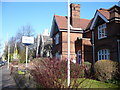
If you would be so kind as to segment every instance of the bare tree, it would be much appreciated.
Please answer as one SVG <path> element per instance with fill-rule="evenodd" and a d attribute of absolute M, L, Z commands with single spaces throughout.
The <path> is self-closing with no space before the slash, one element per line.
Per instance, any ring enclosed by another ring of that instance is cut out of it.
<path fill-rule="evenodd" d="M 22 26 L 22 27 L 18 29 L 18 31 L 16 35 L 16 38 L 17 42 L 21 42 L 22 35 L 23 36 L 34 36 L 34 31 L 31 25 L 25 25 L 27 26 Z"/>
<path fill-rule="evenodd" d="M 22 36 L 34 36 L 34 31 L 31 25 L 26 25 L 22 26 L 22 27 L 18 29 L 18 31 L 15 36 L 10 38 L 9 42 L 11 51 L 10 52 L 12 55 L 14 52 L 14 48 L 16 43 L 17 45 L 17 47 L 18 53 L 20 57 L 19 60 L 20 58 L 20 62 L 24 62 L 25 60 L 25 48 L 21 41 L 22 41 Z M 7 58 L 7 44 L 6 47 L 4 51 Z M 33 49 L 29 49 L 32 51 L 30 51 L 31 53 L 34 48 L 34 46 L 31 46 L 29 47 Z M 32 55 L 31 54 L 31 56 L 32 56 Z M 30 57 L 30 56 L 29 55 L 29 57 Z"/>

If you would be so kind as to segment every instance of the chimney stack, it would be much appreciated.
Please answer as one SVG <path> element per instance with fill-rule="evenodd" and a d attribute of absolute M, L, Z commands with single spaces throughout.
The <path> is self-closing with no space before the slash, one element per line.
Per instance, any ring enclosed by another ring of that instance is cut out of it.
<path fill-rule="evenodd" d="M 70 4 L 70 20 L 71 20 L 70 24 L 74 27 L 76 28 L 80 26 L 77 26 L 80 24 L 75 22 L 79 22 L 80 14 L 80 4 L 72 4 L 74 3 Z"/>

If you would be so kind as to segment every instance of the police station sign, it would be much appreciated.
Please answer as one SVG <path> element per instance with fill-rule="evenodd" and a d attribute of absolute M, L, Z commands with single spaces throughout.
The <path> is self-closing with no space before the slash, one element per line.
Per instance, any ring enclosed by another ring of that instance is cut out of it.
<path fill-rule="evenodd" d="M 30 45 L 34 44 L 34 37 L 22 36 L 22 43 L 26 45 Z"/>

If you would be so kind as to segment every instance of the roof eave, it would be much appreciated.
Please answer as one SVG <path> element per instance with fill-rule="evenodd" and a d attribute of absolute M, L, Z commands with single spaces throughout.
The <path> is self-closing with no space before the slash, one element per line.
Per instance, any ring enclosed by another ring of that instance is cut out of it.
<path fill-rule="evenodd" d="M 60 29 L 57 23 L 55 16 L 53 18 L 52 26 L 50 34 L 51 39 L 52 38 L 54 33 L 54 25 L 55 27 L 54 21 L 56 23 L 59 31 L 60 31 Z"/>
<path fill-rule="evenodd" d="M 91 30 L 93 29 L 96 22 L 98 16 L 99 16 L 107 23 L 110 21 L 103 15 L 98 11 L 97 11 L 94 17 L 94 19 L 90 27 L 90 31 Z"/>

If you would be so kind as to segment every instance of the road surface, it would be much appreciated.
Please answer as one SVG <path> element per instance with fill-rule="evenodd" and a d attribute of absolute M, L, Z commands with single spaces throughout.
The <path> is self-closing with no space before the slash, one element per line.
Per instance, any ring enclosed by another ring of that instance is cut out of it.
<path fill-rule="evenodd" d="M 13 78 L 10 74 L 10 70 L 8 68 L 7 70 L 7 65 L 3 65 L 5 66 L 0 67 L 0 90 L 2 89 L 3 90 L 10 90 L 8 89 L 12 90 L 10 89 L 14 90 L 12 89 L 17 90 L 17 87 L 15 82 Z"/>

